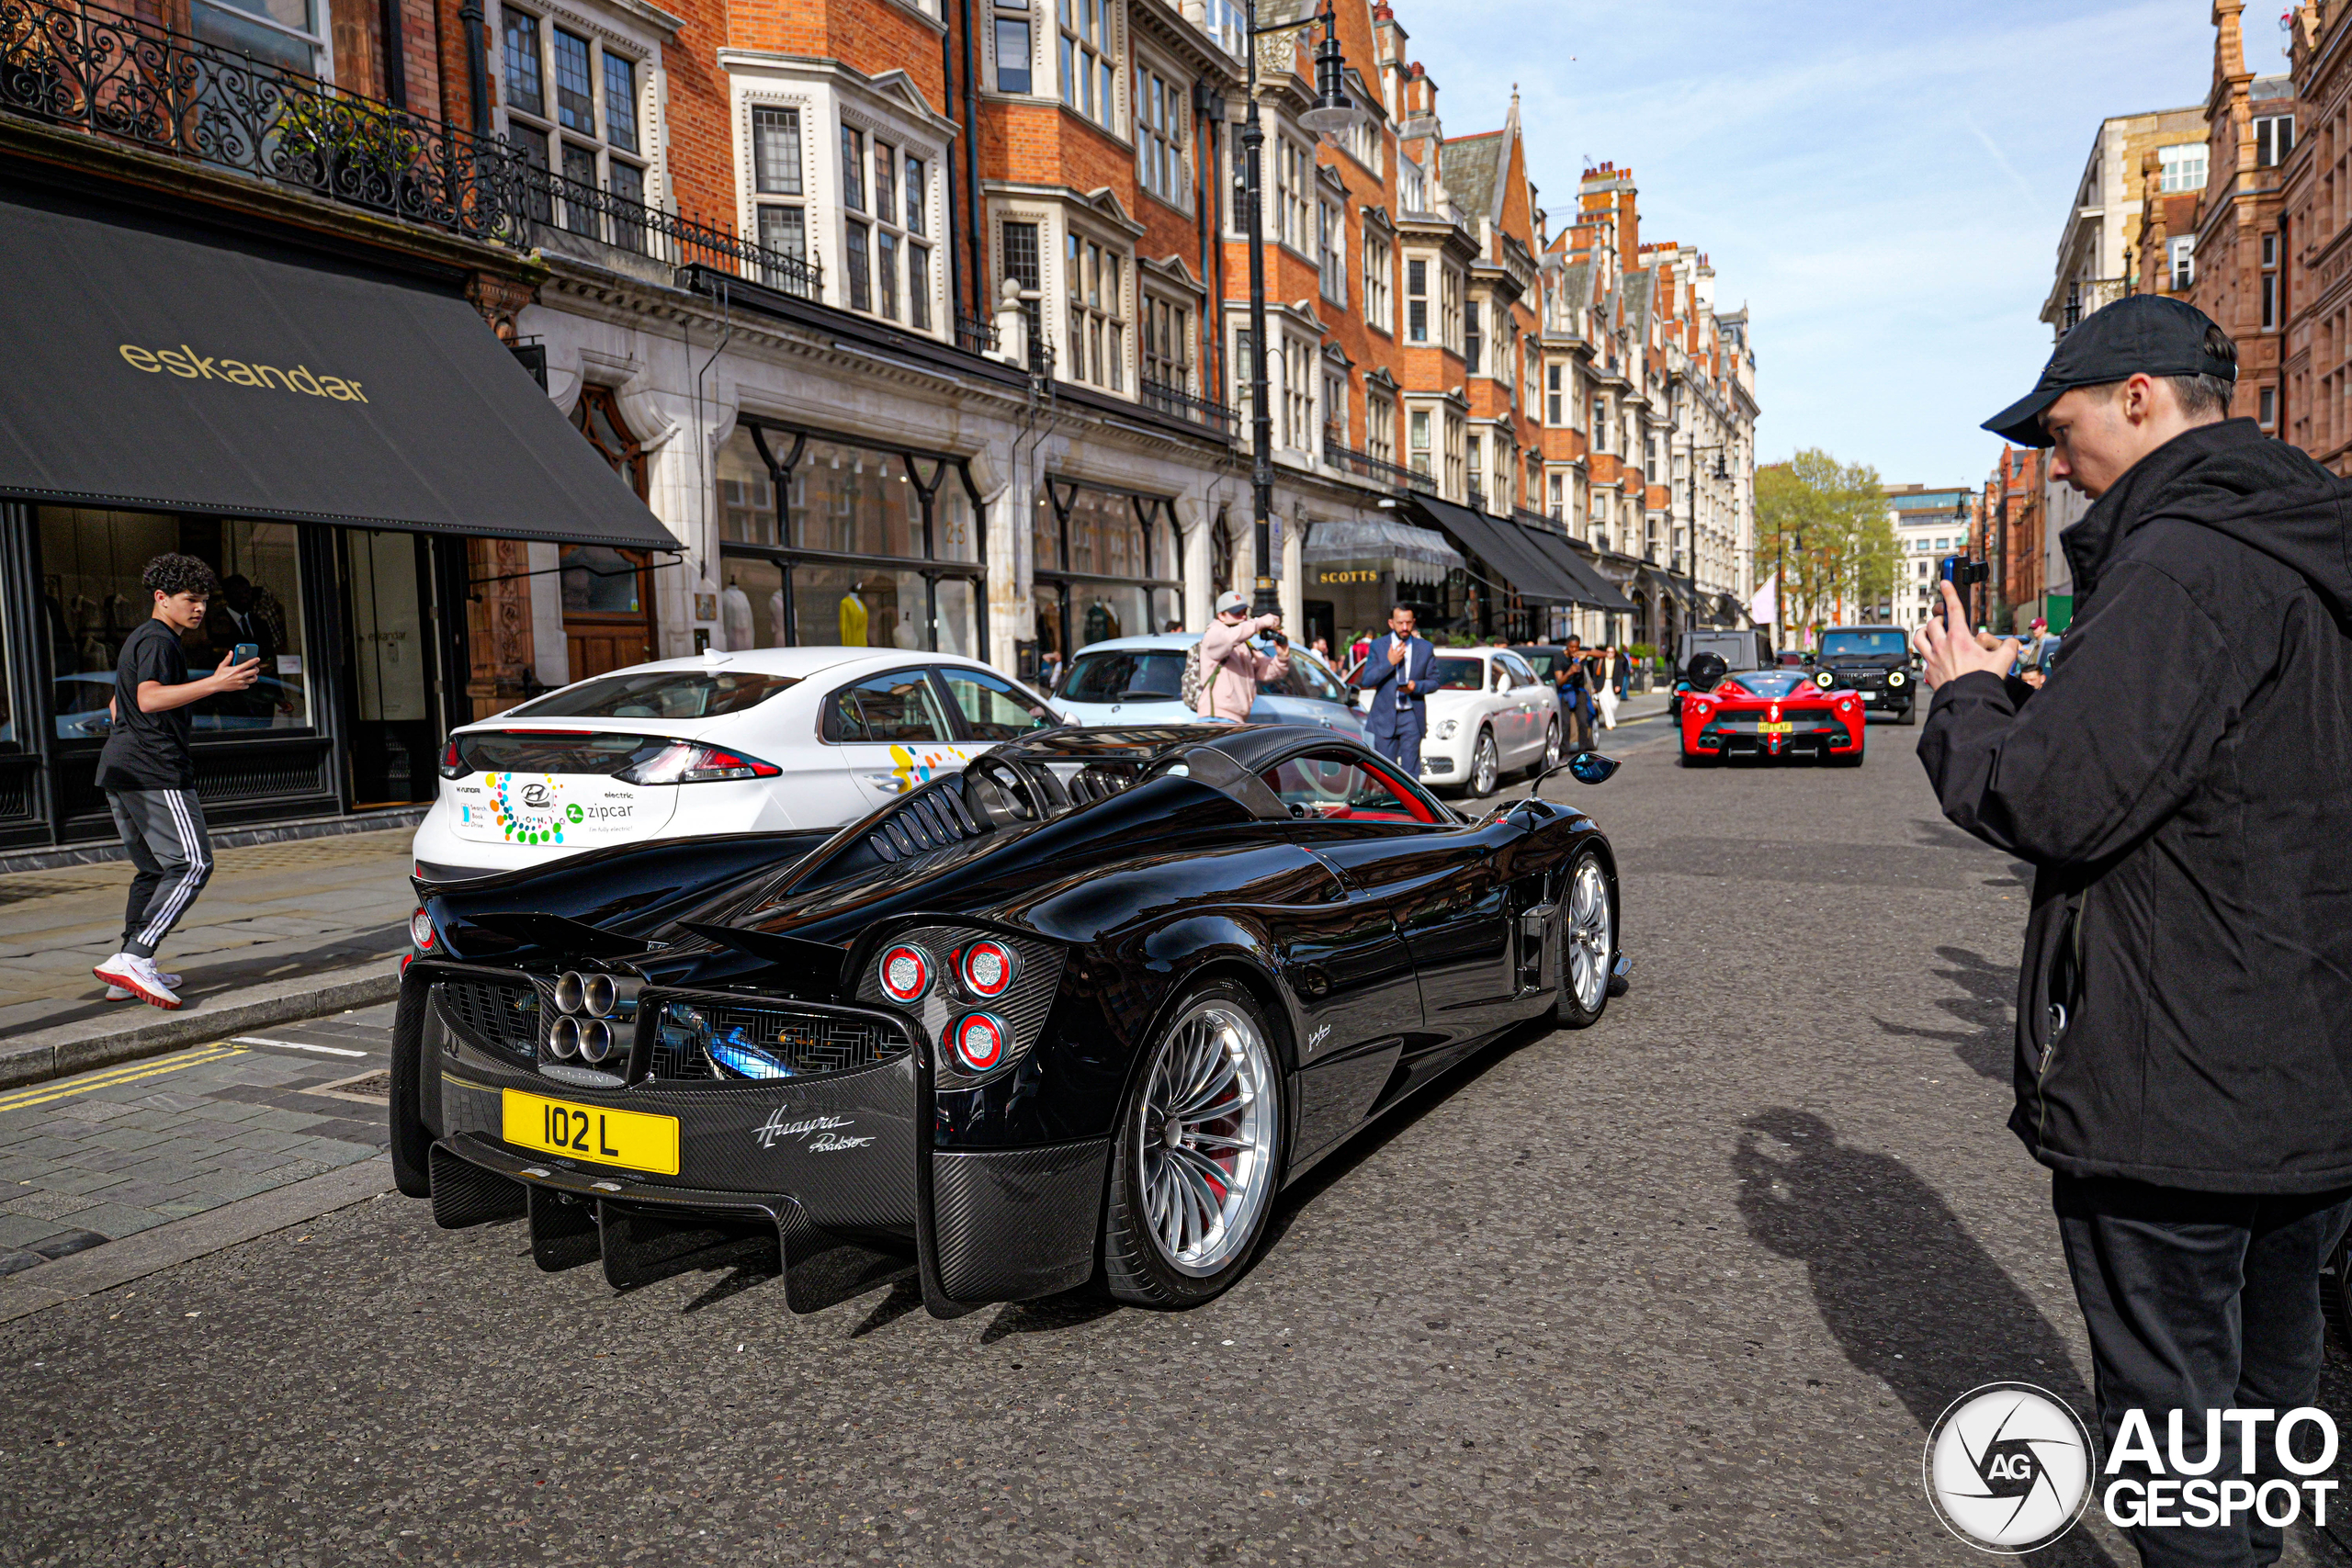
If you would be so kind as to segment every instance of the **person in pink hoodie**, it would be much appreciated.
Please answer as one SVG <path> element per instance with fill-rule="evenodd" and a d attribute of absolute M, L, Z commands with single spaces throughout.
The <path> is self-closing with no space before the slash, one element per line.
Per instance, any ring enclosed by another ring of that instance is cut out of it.
<path fill-rule="evenodd" d="M 1196 711 L 1202 718 L 1248 722 L 1260 682 L 1286 674 L 1291 659 L 1286 643 L 1273 655 L 1260 653 L 1250 643 L 1262 632 L 1278 630 L 1282 620 L 1278 614 L 1250 616 L 1248 598 L 1238 591 L 1228 591 L 1217 600 L 1216 619 L 1204 633 L 1201 646 L 1201 682 Z"/>

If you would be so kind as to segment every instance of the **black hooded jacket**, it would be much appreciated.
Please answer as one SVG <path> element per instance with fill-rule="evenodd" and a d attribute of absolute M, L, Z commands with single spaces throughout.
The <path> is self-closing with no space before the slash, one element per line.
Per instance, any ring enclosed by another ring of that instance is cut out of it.
<path fill-rule="evenodd" d="M 2030 698 L 1989 672 L 1950 681 L 1935 693 L 1918 751 L 1951 822 L 2038 867 L 2018 991 L 2013 1128 L 2041 1161 L 2063 1171 L 2226 1193 L 2305 1193 L 2352 1185 L 2352 486 L 2243 418 L 2192 429 L 2142 459 L 2063 536 L 2079 602 L 2047 683 Z"/>

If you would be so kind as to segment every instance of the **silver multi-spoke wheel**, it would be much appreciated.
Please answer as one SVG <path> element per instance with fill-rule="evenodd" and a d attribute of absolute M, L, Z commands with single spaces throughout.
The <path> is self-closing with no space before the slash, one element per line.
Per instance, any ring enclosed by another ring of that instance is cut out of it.
<path fill-rule="evenodd" d="M 1498 773 L 1498 757 L 1496 744 L 1490 732 L 1482 730 L 1476 741 L 1470 767 L 1469 788 L 1474 796 L 1483 797 L 1492 794 L 1497 784 Z"/>
<path fill-rule="evenodd" d="M 1612 917 L 1605 882 L 1598 861 L 1588 857 L 1578 864 L 1570 891 L 1566 941 L 1570 971 L 1568 977 L 1579 1005 L 1587 1011 L 1597 1011 L 1604 999 L 1608 979 L 1608 967 L 1613 948 Z"/>
<path fill-rule="evenodd" d="M 1156 1056 L 1137 1104 L 1134 1141 L 1146 1227 L 1162 1259 L 1180 1273 L 1201 1279 L 1226 1268 L 1249 1247 L 1275 1183 L 1276 1111 L 1273 1058 L 1257 1021 L 1239 1007 L 1206 998 L 1181 1015 Z"/>
<path fill-rule="evenodd" d="M 1541 768 L 1547 771 L 1557 765 L 1561 759 L 1563 749 L 1561 728 L 1558 719 L 1555 718 L 1548 727 L 1543 761 Z"/>

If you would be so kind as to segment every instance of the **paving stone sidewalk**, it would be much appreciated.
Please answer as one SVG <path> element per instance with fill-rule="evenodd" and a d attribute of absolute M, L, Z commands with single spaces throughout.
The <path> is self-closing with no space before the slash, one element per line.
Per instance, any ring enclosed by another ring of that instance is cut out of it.
<path fill-rule="evenodd" d="M 392 1006 L 386 1005 L 268 1032 L 269 1043 L 222 1042 L 0 1094 L 0 1277 L 36 1268 L 44 1262 L 363 1160 L 381 1152 L 389 1141 L 384 1100 Z"/>
<path fill-rule="evenodd" d="M 339 970 L 398 955 L 405 947 L 405 922 L 414 905 L 408 877 L 413 830 L 403 829 L 218 850 L 213 878 L 158 954 L 159 968 L 185 975 L 184 998 L 197 1002 L 269 980 Z M 0 874 L 0 1040 L 113 1012 L 131 1022 L 151 1010 L 138 1002 L 108 1003 L 90 970 L 118 949 L 131 866 L 117 863 Z"/>

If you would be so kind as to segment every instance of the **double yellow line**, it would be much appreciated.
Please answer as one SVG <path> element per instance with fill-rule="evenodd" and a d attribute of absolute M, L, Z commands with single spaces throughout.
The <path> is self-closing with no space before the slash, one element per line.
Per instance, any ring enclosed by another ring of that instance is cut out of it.
<path fill-rule="evenodd" d="M 88 1091 L 171 1073 L 246 1053 L 245 1048 L 224 1043 L 214 1043 L 170 1056 L 87 1074 L 64 1083 L 53 1081 L 0 1097 L 0 1112 L 32 1107 Z"/>

